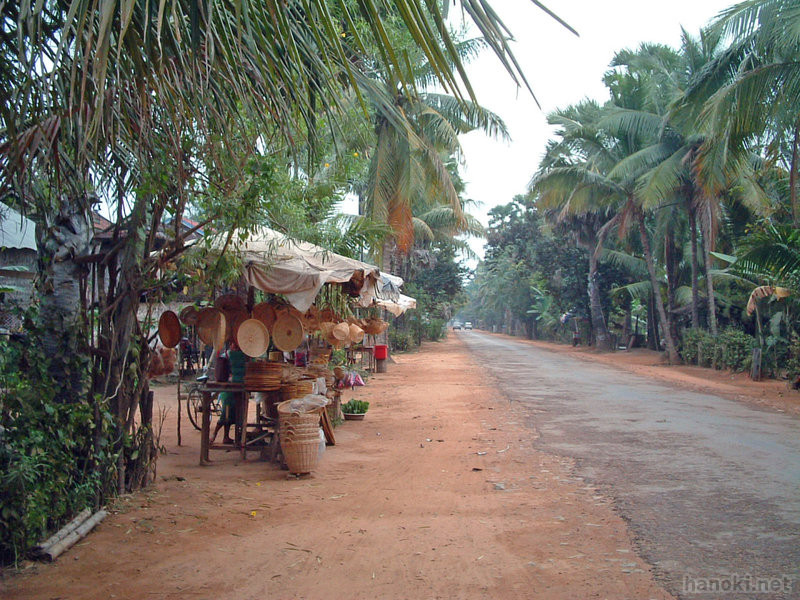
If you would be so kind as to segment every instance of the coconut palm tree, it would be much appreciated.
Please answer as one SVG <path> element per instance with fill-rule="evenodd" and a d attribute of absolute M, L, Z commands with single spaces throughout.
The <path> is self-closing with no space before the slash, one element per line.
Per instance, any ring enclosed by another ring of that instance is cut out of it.
<path fill-rule="evenodd" d="M 602 114 L 600 106 L 591 100 L 548 115 L 548 123 L 561 126 L 557 133 L 558 141 L 549 145 L 537 173 L 529 185 L 530 190 L 538 196 L 538 203 L 542 208 L 555 210 L 559 221 L 569 220 L 576 235 L 576 241 L 587 250 L 589 257 L 588 287 L 592 325 L 598 350 L 611 350 L 611 341 L 603 313 L 598 280 L 598 265 L 607 235 L 618 222 L 615 203 L 618 199 L 601 184 L 602 178 L 615 165 L 615 141 L 604 134 L 597 126 Z"/>
<path fill-rule="evenodd" d="M 723 11 L 712 25 L 713 34 L 732 40 L 730 47 L 712 60 L 693 82 L 686 94 L 688 100 L 702 106 L 700 125 L 706 129 L 707 138 L 700 150 L 698 167 L 709 193 L 724 189 L 731 166 L 744 161 L 754 141 L 765 139 L 767 150 L 785 165 L 790 175 L 789 202 L 794 226 L 800 226 L 800 206 L 798 202 L 797 175 L 800 168 L 800 119 L 795 108 L 800 86 L 800 12 L 793 0 L 745 0 Z"/>
<path fill-rule="evenodd" d="M 395 107 L 405 118 L 399 123 L 380 114 L 375 117 L 375 144 L 370 161 L 364 211 L 375 221 L 388 223 L 393 230 L 392 240 L 387 240 L 386 251 L 394 241 L 394 247 L 401 252 L 407 252 L 414 243 L 415 227 L 413 216 L 415 206 L 424 205 L 429 206 L 440 205 L 449 207 L 462 233 L 469 229 L 453 179 L 453 168 L 447 159 L 460 156 L 461 146 L 457 136 L 478 129 L 491 136 L 508 139 L 508 132 L 504 123 L 498 116 L 475 103 L 462 101 L 451 95 L 426 91 L 426 86 L 435 82 L 428 64 L 424 62 L 421 66 L 406 73 L 403 78 L 414 82 L 414 88 L 408 88 L 396 83 L 400 78 L 391 72 L 381 73 L 381 79 L 386 87 L 386 95 L 394 98 Z M 480 40 L 468 40 L 457 45 L 456 50 L 462 58 L 473 55 L 484 44 Z M 388 267 L 388 256 L 383 256 L 384 265 Z"/>
<path fill-rule="evenodd" d="M 682 53 L 660 51 L 656 53 L 644 46 L 641 54 L 628 61 L 627 68 L 654 74 L 650 81 L 660 98 L 643 109 L 618 109 L 610 112 L 602 124 L 616 135 L 636 134 L 653 142 L 616 167 L 618 172 L 647 170 L 640 177 L 637 190 L 647 210 L 657 210 L 677 203 L 685 205 L 689 219 L 692 255 L 692 312 L 693 326 L 699 323 L 697 304 L 699 300 L 696 260 L 697 252 L 696 223 L 702 232 L 706 277 L 709 328 L 715 336 L 717 332 L 716 305 L 712 276 L 712 256 L 723 194 L 736 190 L 738 197 L 754 210 L 764 210 L 767 203 L 765 195 L 758 184 L 751 163 L 744 162 L 728 165 L 725 188 L 710 194 L 711 187 L 702 179 L 701 149 L 707 138 L 697 128 L 696 119 L 699 109 L 698 104 L 687 99 L 685 91 L 694 77 L 698 76 L 721 51 L 720 37 L 704 31 L 698 38 L 693 38 L 684 31 Z"/>

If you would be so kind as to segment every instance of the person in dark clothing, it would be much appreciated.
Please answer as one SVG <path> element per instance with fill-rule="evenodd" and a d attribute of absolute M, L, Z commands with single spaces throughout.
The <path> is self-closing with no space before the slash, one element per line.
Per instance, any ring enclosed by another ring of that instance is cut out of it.
<path fill-rule="evenodd" d="M 213 443 L 220 429 L 224 428 L 224 433 L 223 444 L 233 444 L 233 440 L 230 436 L 230 427 L 236 423 L 236 403 L 240 392 L 226 391 L 220 394 L 221 410 L 221 414 L 209 443 Z M 244 380 L 246 360 L 246 356 L 239 348 L 235 341 L 233 341 L 227 354 L 231 374 L 230 381 L 236 383 L 242 383 Z"/>

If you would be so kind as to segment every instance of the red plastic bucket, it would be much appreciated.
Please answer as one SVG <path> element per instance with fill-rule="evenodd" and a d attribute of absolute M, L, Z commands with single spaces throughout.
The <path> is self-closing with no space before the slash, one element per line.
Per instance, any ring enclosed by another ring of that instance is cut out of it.
<path fill-rule="evenodd" d="M 376 344 L 374 348 L 374 355 L 376 360 L 383 360 L 387 359 L 388 355 L 388 346 L 383 344 Z"/>

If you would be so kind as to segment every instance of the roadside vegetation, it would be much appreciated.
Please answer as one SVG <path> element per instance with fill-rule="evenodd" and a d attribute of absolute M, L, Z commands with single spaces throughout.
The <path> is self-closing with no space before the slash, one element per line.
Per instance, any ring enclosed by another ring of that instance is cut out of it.
<path fill-rule="evenodd" d="M 458 315 L 488 328 L 533 338 L 590 343 L 602 351 L 642 344 L 664 353 L 671 364 L 683 362 L 795 379 L 800 373 L 800 207 L 797 182 L 800 165 L 800 107 L 798 103 L 800 40 L 796 34 L 800 18 L 795 2 L 783 1 L 747 1 L 733 6 L 698 34 L 684 31 L 679 49 L 647 43 L 617 52 L 604 78 L 610 99 L 604 103 L 582 99 L 547 116 L 556 130 L 539 165 L 531 165 L 532 177 L 527 193 L 492 210 L 486 255 L 468 289 L 469 305 Z"/>

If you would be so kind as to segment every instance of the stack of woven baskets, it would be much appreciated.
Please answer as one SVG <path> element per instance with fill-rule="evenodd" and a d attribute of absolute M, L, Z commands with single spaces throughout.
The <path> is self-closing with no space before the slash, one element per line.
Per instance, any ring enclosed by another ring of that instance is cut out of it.
<path fill-rule="evenodd" d="M 282 400 L 290 400 L 296 398 L 300 398 L 313 393 L 313 382 L 309 380 L 301 380 L 295 382 L 285 383 L 280 386 L 281 396 Z"/>
<path fill-rule="evenodd" d="M 251 361 L 247 363 L 244 381 L 246 389 L 250 391 L 267 391 L 280 389 L 281 383 L 281 377 L 283 368 L 281 363 L 273 363 L 261 361 Z"/>
<path fill-rule="evenodd" d="M 290 473 L 303 474 L 311 472 L 317 465 L 319 458 L 320 437 L 319 433 L 320 413 L 324 408 L 317 409 L 309 412 L 298 412 L 291 409 L 291 399 L 278 404 L 280 446 Z"/>

